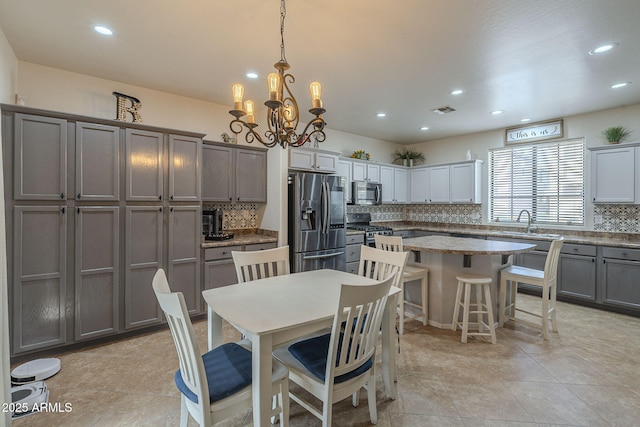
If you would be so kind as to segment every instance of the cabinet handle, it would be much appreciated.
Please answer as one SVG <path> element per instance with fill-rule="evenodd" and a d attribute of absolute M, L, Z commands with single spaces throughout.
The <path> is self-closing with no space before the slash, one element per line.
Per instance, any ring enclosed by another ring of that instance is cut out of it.
<path fill-rule="evenodd" d="M 80 199 L 81 198 L 81 194 L 79 192 L 77 195 L 77 199 Z"/>
<path fill-rule="evenodd" d="M 172 194 L 170 197 L 170 200 L 174 200 L 174 196 Z"/>
<path fill-rule="evenodd" d="M 65 197 L 64 193 L 61 193 L 60 196 L 61 199 L 64 199 Z"/>
<path fill-rule="evenodd" d="M 65 214 L 66 210 L 65 207 L 62 207 L 61 209 L 61 213 L 64 214 Z"/>
<path fill-rule="evenodd" d="M 595 258 L 590 259 L 592 260 L 592 263 L 595 263 Z"/>
<path fill-rule="evenodd" d="M 174 208 L 172 207 L 170 207 L 170 212 L 173 212 Z"/>
<path fill-rule="evenodd" d="M 628 253 L 627 252 L 623 252 L 620 254 L 624 257 L 628 257 Z"/>
<path fill-rule="evenodd" d="M 80 214 L 80 208 L 77 208 L 77 214 Z"/>
<path fill-rule="evenodd" d="M 160 207 L 159 210 L 159 212 L 162 212 L 162 207 Z"/>
<path fill-rule="evenodd" d="M 232 201 L 232 197 L 231 198 L 230 196 L 229 201 Z"/>
<path fill-rule="evenodd" d="M 159 198 L 159 200 L 162 200 L 162 195 L 160 195 Z"/>

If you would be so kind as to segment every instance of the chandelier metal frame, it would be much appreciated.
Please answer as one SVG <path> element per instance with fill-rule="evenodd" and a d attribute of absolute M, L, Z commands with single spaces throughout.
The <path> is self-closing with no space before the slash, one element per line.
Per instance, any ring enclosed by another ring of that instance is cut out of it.
<path fill-rule="evenodd" d="M 264 139 L 256 130 L 258 124 L 254 122 L 253 113 L 253 101 L 245 101 L 245 108 L 242 107 L 242 97 L 244 90 L 241 85 L 234 85 L 234 108 L 228 112 L 235 118 L 230 122 L 229 129 L 237 136 L 246 129 L 245 139 L 247 143 L 259 142 L 269 148 L 279 145 L 284 149 L 288 147 L 300 147 L 313 137 L 316 143 L 325 141 L 326 136 L 323 130 L 326 124 L 322 116 L 326 111 L 322 106 L 322 102 L 320 98 L 320 83 L 312 82 L 310 89 L 312 93 L 312 108 L 308 110 L 314 117 L 298 134 L 297 129 L 300 119 L 298 104 L 289 86 L 295 82 L 294 76 L 286 71 L 291 67 L 286 60 L 284 40 L 284 25 L 286 14 L 285 0 L 281 0 L 280 16 L 281 58 L 274 66 L 278 73 L 277 89 L 274 87 L 270 87 L 269 99 L 263 103 L 267 108 L 267 129 L 264 134 Z M 268 79 L 275 79 L 275 72 Z M 239 97 L 236 96 L 236 90 L 240 90 Z M 240 119 L 247 115 L 247 121 Z"/>

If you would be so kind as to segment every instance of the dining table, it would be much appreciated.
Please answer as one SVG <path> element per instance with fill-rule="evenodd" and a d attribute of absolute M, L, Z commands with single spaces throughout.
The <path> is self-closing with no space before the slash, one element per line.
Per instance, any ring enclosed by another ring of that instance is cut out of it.
<path fill-rule="evenodd" d="M 415 255 L 415 262 L 429 269 L 429 282 L 428 286 L 429 298 L 429 325 L 441 328 L 450 328 L 453 322 L 453 314 L 456 300 L 457 281 L 455 277 L 461 273 L 478 274 L 492 278 L 491 289 L 491 297 L 495 319 L 497 322 L 498 303 L 499 271 L 510 263 L 509 256 L 516 254 L 533 250 L 537 245 L 529 243 L 446 236 L 424 236 L 420 237 L 403 239 L 403 249 L 412 251 Z M 406 285 L 409 300 L 413 298 L 411 294 L 412 289 Z"/>
<path fill-rule="evenodd" d="M 332 326 L 338 304 L 342 284 L 369 286 L 378 282 L 372 279 L 338 270 L 324 269 L 271 277 L 202 291 L 208 307 L 208 346 L 210 350 L 223 343 L 222 330 L 223 319 L 241 331 L 252 342 L 252 389 L 254 426 L 270 425 L 272 398 L 272 352 L 274 348 L 323 329 Z M 395 328 L 397 299 L 401 289 L 391 286 L 381 326 L 382 373 L 386 394 L 393 400 L 396 396 L 395 379 L 396 349 Z"/>

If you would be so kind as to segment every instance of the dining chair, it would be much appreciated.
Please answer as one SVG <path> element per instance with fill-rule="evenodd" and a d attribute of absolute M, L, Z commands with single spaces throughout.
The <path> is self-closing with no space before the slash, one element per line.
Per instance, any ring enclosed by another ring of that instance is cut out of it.
<path fill-rule="evenodd" d="M 152 286 L 159 304 L 166 316 L 179 358 L 179 369 L 174 376 L 174 381 L 181 394 L 181 409 L 180 426 L 187 427 L 189 415 L 201 426 L 210 426 L 222 420 L 240 413 L 252 406 L 252 355 L 249 342 L 227 343 L 217 347 L 202 355 L 188 313 L 183 294 L 179 292 L 171 292 L 164 270 L 159 268 L 152 281 Z M 274 401 L 273 416 L 279 415 L 281 426 L 288 426 L 289 409 L 288 372 L 285 366 L 274 360 L 273 365 L 272 382 Z"/>
<path fill-rule="evenodd" d="M 323 427 L 331 426 L 332 418 L 332 405 L 358 392 L 363 386 L 367 391 L 370 420 L 373 424 L 377 423 L 375 357 L 377 341 L 388 294 L 396 276 L 392 275 L 380 283 L 369 285 L 350 285 L 342 284 L 332 328 L 330 333 L 300 340 L 286 347 L 277 348 L 273 355 L 289 369 L 289 378 L 294 382 L 322 401 L 322 410 L 300 396 L 290 393 L 290 397 L 322 421 Z M 354 328 L 343 328 L 343 324 L 353 324 Z M 352 405 L 357 406 L 355 398 Z"/>
<path fill-rule="evenodd" d="M 404 324 L 406 320 L 421 320 L 424 327 L 428 322 L 428 269 L 421 265 L 407 263 L 404 268 L 401 284 L 402 293 L 399 302 L 399 332 L 402 336 L 404 332 Z M 401 236 L 378 235 L 374 235 L 376 248 L 394 252 L 404 252 Z M 421 304 L 417 304 L 405 298 L 405 283 L 420 280 L 421 290 Z M 408 305 L 420 309 L 420 313 L 414 313 L 405 311 L 405 305 Z"/>
<path fill-rule="evenodd" d="M 358 275 L 370 278 L 376 280 L 384 280 L 395 274 L 392 285 L 402 289 L 403 272 L 407 262 L 408 256 L 408 252 L 391 252 L 364 245 L 361 248 L 360 260 L 358 271 Z"/>
<path fill-rule="evenodd" d="M 560 252 L 563 244 L 563 238 L 552 240 L 545 262 L 544 271 L 515 265 L 508 266 L 500 271 L 499 310 L 499 327 L 503 326 L 508 312 L 509 314 L 507 320 L 512 320 L 534 325 L 542 328 L 543 339 L 548 341 L 548 324 L 550 319 L 553 332 L 558 332 L 556 314 L 557 270 Z M 540 314 L 529 311 L 516 307 L 517 283 L 522 283 L 540 287 L 542 291 L 542 308 Z M 517 311 L 541 318 L 541 324 L 535 324 L 524 319 L 515 317 Z M 511 300 L 508 305 L 506 299 L 508 283 L 510 283 L 510 292 Z"/>
<path fill-rule="evenodd" d="M 258 251 L 232 251 L 232 255 L 239 283 L 275 276 L 290 274 L 289 245 L 276 248 Z"/>

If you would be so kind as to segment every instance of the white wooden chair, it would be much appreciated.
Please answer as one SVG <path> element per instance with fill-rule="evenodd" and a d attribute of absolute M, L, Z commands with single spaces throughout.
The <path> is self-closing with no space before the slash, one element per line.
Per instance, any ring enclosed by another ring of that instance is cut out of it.
<path fill-rule="evenodd" d="M 407 263 L 404 268 L 401 286 L 402 292 L 399 301 L 399 314 L 400 318 L 399 327 L 399 333 L 403 334 L 405 321 L 410 319 L 417 320 L 421 320 L 425 327 L 428 323 L 428 269 L 418 264 Z M 395 236 L 375 235 L 375 240 L 376 248 L 389 251 L 403 252 L 402 236 Z M 417 304 L 405 299 L 405 291 L 404 283 L 419 280 L 421 285 L 421 304 Z M 420 309 L 420 313 L 413 313 L 405 311 L 405 305 L 409 305 L 416 308 Z"/>
<path fill-rule="evenodd" d="M 232 255 L 239 283 L 275 276 L 290 274 L 289 249 L 289 245 L 276 248 L 259 251 L 232 251 Z"/>
<path fill-rule="evenodd" d="M 403 272 L 408 258 L 408 252 L 391 252 L 380 249 L 373 248 L 364 244 L 361 248 L 360 259 L 358 271 L 358 275 L 376 280 L 384 280 L 395 274 L 393 285 L 394 286 L 402 289 Z"/>
<path fill-rule="evenodd" d="M 166 316 L 179 357 L 179 369 L 173 377 L 181 394 L 181 427 L 187 427 L 189 415 L 201 426 L 209 427 L 222 420 L 242 412 L 252 407 L 252 356 L 249 342 L 226 343 L 202 355 L 187 310 L 183 294 L 179 292 L 171 292 L 164 270 L 159 269 L 153 278 L 152 285 L 158 301 Z M 288 381 L 288 371 L 282 364 L 274 360 L 272 379 L 274 400 L 280 404 L 275 406 L 273 415 L 279 415 L 281 426 L 288 426 L 289 408 Z"/>
<path fill-rule="evenodd" d="M 374 425 L 377 421 L 376 394 L 375 355 L 379 332 L 388 294 L 395 277 L 392 275 L 382 282 L 372 285 L 342 285 L 339 302 L 337 306 L 331 333 L 301 340 L 287 347 L 274 350 L 274 356 L 288 368 L 290 379 L 322 401 L 322 410 L 297 395 L 290 394 L 291 398 L 321 420 L 323 427 L 332 426 L 332 404 L 357 393 L 363 387 L 367 388 L 370 420 Z M 353 326 L 343 328 L 344 324 Z M 354 396 L 354 406 L 357 404 Z"/>
<path fill-rule="evenodd" d="M 546 258 L 544 271 L 530 268 L 512 265 L 500 270 L 499 313 L 499 324 L 502 328 L 508 312 L 508 320 L 512 320 L 535 325 L 542 328 L 543 339 L 548 340 L 548 324 L 550 319 L 553 332 L 558 332 L 556 314 L 557 270 L 560 251 L 563 244 L 563 238 L 552 241 Z M 517 283 L 522 283 L 542 287 L 542 308 L 541 313 L 535 313 L 516 307 Z M 532 323 L 520 318 L 516 318 L 517 311 L 541 318 L 541 325 Z M 508 305 L 506 300 L 508 281 L 511 286 L 510 292 L 511 300 Z"/>

